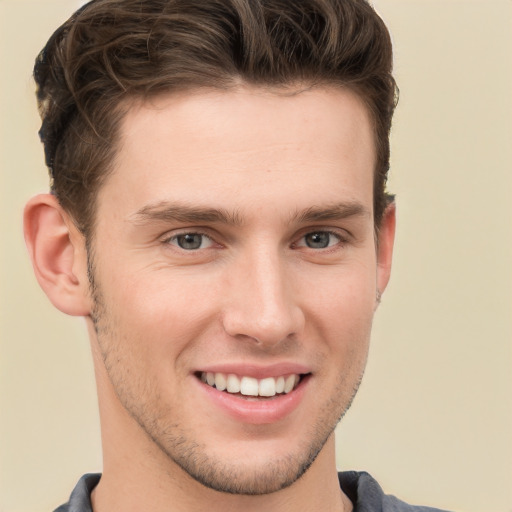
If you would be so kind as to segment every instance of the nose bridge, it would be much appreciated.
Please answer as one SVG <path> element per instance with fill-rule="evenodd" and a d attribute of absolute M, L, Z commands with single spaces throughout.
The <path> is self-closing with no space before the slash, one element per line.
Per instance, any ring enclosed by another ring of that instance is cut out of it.
<path fill-rule="evenodd" d="M 224 327 L 231 336 L 244 336 L 249 337 L 262 344 L 275 344 L 300 331 L 303 325 L 303 315 L 298 302 L 298 298 L 293 292 L 289 272 L 286 263 L 279 250 L 267 245 L 262 245 L 240 258 L 237 265 L 237 269 L 232 277 L 232 289 L 236 291 L 231 295 L 228 308 L 224 317 Z"/>

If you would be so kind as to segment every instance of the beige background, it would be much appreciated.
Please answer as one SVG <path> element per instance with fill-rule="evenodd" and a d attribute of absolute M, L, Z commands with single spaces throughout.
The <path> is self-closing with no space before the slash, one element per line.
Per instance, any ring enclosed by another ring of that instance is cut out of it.
<path fill-rule="evenodd" d="M 402 93 L 394 127 L 391 190 L 398 194 L 399 220 L 394 275 L 377 316 L 373 345 L 366 378 L 354 405 L 338 431 L 338 461 L 340 468 L 364 469 L 372 473 L 386 489 L 408 501 L 470 512 L 512 512 L 512 140 L 512 4 L 511 0 L 376 0 L 376 5 L 393 32 L 396 51 L 396 74 Z M 76 8 L 78 0 L 0 0 L 0 231 L 2 241 L 0 247 L 0 512 L 49 511 L 65 500 L 80 474 L 101 469 L 100 442 L 93 380 L 88 344 L 81 320 L 66 317 L 54 310 L 35 284 L 21 237 L 21 210 L 28 196 L 47 188 L 41 148 L 36 134 L 38 123 L 30 74 L 33 59 L 54 28 Z"/>

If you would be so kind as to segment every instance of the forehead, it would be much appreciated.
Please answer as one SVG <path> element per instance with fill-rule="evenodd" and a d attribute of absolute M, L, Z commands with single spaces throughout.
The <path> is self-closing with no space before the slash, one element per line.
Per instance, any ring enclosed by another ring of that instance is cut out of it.
<path fill-rule="evenodd" d="M 272 90 L 250 87 L 239 87 L 225 91 L 202 91 L 174 93 L 133 104 L 128 110 L 121 126 L 120 139 L 113 172 L 100 192 L 99 203 L 121 200 L 123 208 L 139 209 L 146 204 L 162 201 L 222 202 L 231 201 L 241 207 L 255 201 L 262 205 L 270 198 L 281 202 L 295 197 L 298 201 L 315 189 L 332 196 L 325 201 L 338 202 L 341 195 L 362 196 L 349 198 L 371 203 L 375 152 L 370 117 L 362 101 L 351 91 L 339 88 L 312 88 L 301 91 Z"/>

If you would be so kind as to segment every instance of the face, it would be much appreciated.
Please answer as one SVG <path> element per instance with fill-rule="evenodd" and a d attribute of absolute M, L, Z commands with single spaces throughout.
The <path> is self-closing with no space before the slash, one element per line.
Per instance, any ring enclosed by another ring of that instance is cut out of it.
<path fill-rule="evenodd" d="M 257 494 L 272 492 L 291 484 L 312 464 L 350 403 L 364 371 L 378 286 L 383 287 L 388 277 L 379 265 L 374 238 L 372 180 L 375 157 L 370 121 L 362 103 L 350 92 L 338 89 L 313 89 L 292 95 L 243 87 L 233 91 L 172 95 L 130 109 L 126 117 L 114 170 L 100 191 L 91 261 L 95 298 L 93 345 L 101 355 L 100 371 L 108 384 L 100 385 L 100 399 L 115 401 L 126 414 L 111 418 L 112 428 L 124 429 L 123 422 L 133 421 L 163 459 L 180 468 L 206 486 L 230 493 Z M 107 398 L 109 385 L 115 392 Z"/>

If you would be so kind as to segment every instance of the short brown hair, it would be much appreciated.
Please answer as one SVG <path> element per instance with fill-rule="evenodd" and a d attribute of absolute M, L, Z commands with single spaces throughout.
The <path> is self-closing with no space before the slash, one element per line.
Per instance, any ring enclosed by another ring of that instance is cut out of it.
<path fill-rule="evenodd" d="M 355 91 L 368 107 L 373 122 L 377 156 L 374 178 L 374 217 L 378 227 L 388 199 L 385 188 L 389 164 L 389 133 L 398 90 L 392 76 L 392 48 L 389 34 L 383 22 L 365 0 L 93 0 L 81 8 L 53 34 L 37 58 L 34 70 L 39 108 L 42 119 L 40 134 L 51 179 L 51 189 L 64 209 L 70 213 L 79 229 L 87 236 L 93 231 L 96 195 L 114 160 L 119 127 L 127 100 L 138 98 L 145 99 L 161 93 L 205 87 L 228 89 L 241 81 L 251 85 L 281 87 L 298 82 L 313 85 L 338 85 Z"/>

